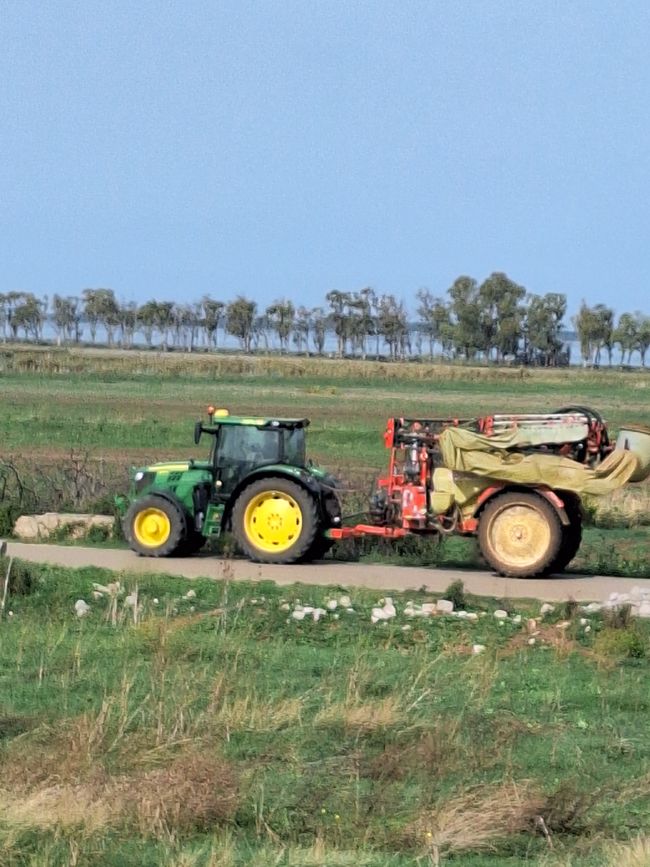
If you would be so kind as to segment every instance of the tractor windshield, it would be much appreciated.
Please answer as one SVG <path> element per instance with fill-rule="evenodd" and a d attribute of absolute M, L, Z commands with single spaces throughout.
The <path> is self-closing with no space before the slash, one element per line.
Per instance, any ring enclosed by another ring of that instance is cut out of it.
<path fill-rule="evenodd" d="M 281 462 L 296 466 L 305 466 L 305 438 L 304 429 L 298 428 L 292 430 L 285 428 L 258 428 L 254 426 L 237 425 L 229 426 L 224 425 L 220 430 L 217 449 L 217 462 L 222 468 L 231 464 L 245 464 L 249 469 L 261 465 Z"/>

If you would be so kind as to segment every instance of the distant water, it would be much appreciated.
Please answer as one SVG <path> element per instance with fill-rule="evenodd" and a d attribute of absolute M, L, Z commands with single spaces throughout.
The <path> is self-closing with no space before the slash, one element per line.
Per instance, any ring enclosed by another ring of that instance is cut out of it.
<path fill-rule="evenodd" d="M 218 348 L 236 350 L 240 348 L 239 341 L 219 328 L 218 335 Z M 570 349 L 570 362 L 572 366 L 582 366 L 579 341 L 575 339 L 568 339 L 564 345 Z M 332 333 L 327 333 L 324 350 L 326 355 L 334 355 L 337 350 L 337 337 Z M 49 322 L 44 329 L 44 339 L 51 341 L 56 341 L 56 331 Z M 96 337 L 97 343 L 106 345 L 107 337 L 104 328 L 98 327 Z M 617 346 L 612 352 L 612 366 L 618 366 L 621 362 L 621 352 Z M 142 332 L 136 331 L 135 336 L 135 345 L 146 346 L 146 341 Z M 376 350 L 376 342 L 374 338 L 370 338 L 367 345 L 368 355 L 373 356 Z M 609 359 L 607 353 L 604 349 L 601 353 L 600 366 L 605 367 L 609 366 Z M 635 352 L 630 363 L 632 367 L 640 367 L 640 358 L 639 353 Z M 269 334 L 269 345 L 271 349 L 278 349 L 277 339 Z M 380 340 L 379 350 L 384 356 L 388 356 L 388 346 Z M 86 325 L 82 332 L 82 341 L 90 342 L 90 335 Z M 434 353 L 439 355 L 443 350 L 437 343 L 434 347 Z M 261 351 L 267 347 L 262 339 L 257 347 Z M 423 340 L 423 351 L 428 354 L 428 342 Z M 412 348 L 415 355 L 415 338 L 412 336 Z M 315 351 L 310 338 L 309 347 L 311 352 Z M 290 350 L 296 352 L 295 346 L 290 343 Z M 154 344 L 159 345 L 157 335 Z"/>

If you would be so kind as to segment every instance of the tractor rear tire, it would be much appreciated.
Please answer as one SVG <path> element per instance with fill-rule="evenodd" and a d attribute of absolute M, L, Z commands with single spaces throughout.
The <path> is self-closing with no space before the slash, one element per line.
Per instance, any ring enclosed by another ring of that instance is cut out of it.
<path fill-rule="evenodd" d="M 489 501 L 480 516 L 478 532 L 479 544 L 482 556 L 497 573 L 510 577 L 526 578 L 544 574 L 555 561 L 559 554 L 563 539 L 562 527 L 558 513 L 548 501 L 536 493 L 512 491 L 500 495 Z"/>
<path fill-rule="evenodd" d="M 169 557 L 177 552 L 185 539 L 186 529 L 185 516 L 178 505 L 162 497 L 150 495 L 133 502 L 126 513 L 123 524 L 126 539 L 131 549 L 140 555 L 155 557 Z"/>
<path fill-rule="evenodd" d="M 566 512 L 569 519 L 569 525 L 562 525 L 562 540 L 558 554 L 553 562 L 547 570 L 547 574 L 562 572 L 575 557 L 580 547 L 582 539 L 582 527 L 583 523 L 582 510 L 579 499 L 574 496 L 562 495 Z"/>
<path fill-rule="evenodd" d="M 247 557 L 256 562 L 290 564 L 302 560 L 312 548 L 314 542 L 321 530 L 317 503 L 313 495 L 296 483 L 281 477 L 270 477 L 253 482 L 242 491 L 235 503 L 232 515 L 232 530 L 237 542 Z"/>

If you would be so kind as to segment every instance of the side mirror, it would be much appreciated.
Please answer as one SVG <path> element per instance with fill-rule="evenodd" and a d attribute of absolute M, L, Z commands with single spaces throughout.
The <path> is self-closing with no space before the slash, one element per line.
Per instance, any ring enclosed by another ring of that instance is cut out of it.
<path fill-rule="evenodd" d="M 201 439 L 202 432 L 203 430 L 202 423 L 200 420 L 195 423 L 194 434 L 194 442 L 198 445 Z"/>

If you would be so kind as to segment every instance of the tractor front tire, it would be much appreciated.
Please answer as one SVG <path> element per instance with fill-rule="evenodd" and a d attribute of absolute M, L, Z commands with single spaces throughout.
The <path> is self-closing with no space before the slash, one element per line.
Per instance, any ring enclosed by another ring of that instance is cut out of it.
<path fill-rule="evenodd" d="M 562 527 L 558 513 L 546 499 L 535 493 L 512 491 L 497 496 L 488 502 L 480 516 L 478 532 L 479 544 L 482 555 L 492 569 L 504 576 L 523 578 L 541 575 L 548 571 L 559 555 L 563 539 Z"/>
<path fill-rule="evenodd" d="M 185 540 L 186 528 L 185 518 L 180 508 L 171 501 L 159 496 L 149 495 L 133 502 L 126 513 L 123 524 L 126 539 L 131 549 L 140 555 L 155 557 L 169 557 L 176 553 Z"/>
<path fill-rule="evenodd" d="M 232 530 L 237 542 L 247 557 L 256 562 L 289 564 L 297 562 L 305 557 L 311 549 L 320 530 L 320 521 L 316 500 L 309 492 L 296 483 L 281 477 L 270 477 L 253 482 L 242 491 L 235 503 L 232 515 Z"/>

